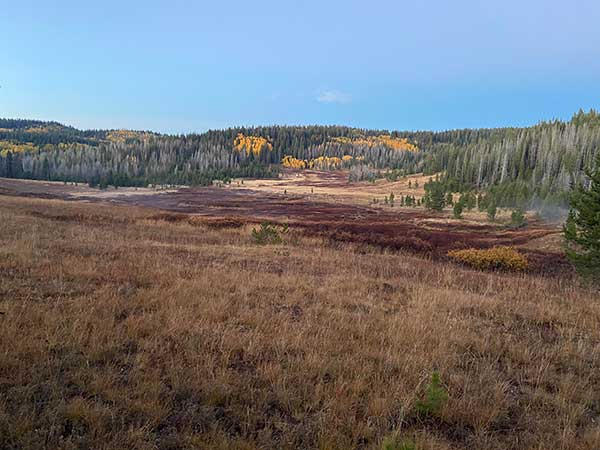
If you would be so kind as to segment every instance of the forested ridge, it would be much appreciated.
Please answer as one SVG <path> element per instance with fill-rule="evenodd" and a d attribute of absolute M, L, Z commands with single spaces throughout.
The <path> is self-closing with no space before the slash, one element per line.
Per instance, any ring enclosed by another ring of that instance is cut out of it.
<path fill-rule="evenodd" d="M 583 170 L 592 166 L 600 144 L 600 114 L 592 110 L 577 112 L 570 121 L 541 122 L 535 126 L 523 128 L 469 129 L 438 132 L 406 132 L 358 129 L 340 126 L 288 126 L 242 127 L 185 135 L 165 135 L 144 131 L 112 130 L 80 130 L 57 123 L 25 120 L 0 119 L 0 176 L 9 177 L 84 182 L 103 185 L 190 184 L 209 184 L 216 179 L 226 180 L 231 177 L 276 177 L 282 162 L 286 167 L 331 169 L 351 168 L 357 179 L 392 173 L 401 175 L 419 172 L 432 174 L 442 172 L 446 183 L 453 190 L 493 190 L 505 204 L 534 198 L 564 204 L 568 191 L 575 185 L 587 182 Z"/>
<path fill-rule="evenodd" d="M 584 174 L 584 169 L 593 167 L 595 154 L 600 151 L 600 114 L 592 110 L 587 113 L 580 111 L 568 122 L 557 121 L 543 122 L 528 128 L 510 128 L 487 130 L 462 130 L 431 134 L 427 138 L 430 143 L 421 145 L 430 149 L 425 157 L 424 171 L 430 173 L 444 171 L 447 178 L 460 188 L 488 189 L 492 187 L 500 196 L 521 200 L 534 197 L 556 203 L 565 203 L 567 195 L 572 187 L 581 183 L 589 183 Z"/>

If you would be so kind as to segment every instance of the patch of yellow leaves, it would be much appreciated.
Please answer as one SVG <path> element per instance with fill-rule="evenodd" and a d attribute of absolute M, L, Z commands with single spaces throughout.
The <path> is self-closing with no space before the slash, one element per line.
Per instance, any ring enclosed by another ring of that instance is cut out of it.
<path fill-rule="evenodd" d="M 344 163 L 349 163 L 353 161 L 360 161 L 364 160 L 364 156 L 357 156 L 356 158 L 350 155 L 343 155 L 341 158 L 333 156 L 332 157 L 326 156 L 322 156 L 309 160 L 298 159 L 289 155 L 283 157 L 281 164 L 285 167 L 296 169 L 310 169 L 331 170 L 341 168 Z"/>
<path fill-rule="evenodd" d="M 453 250 L 448 252 L 448 256 L 455 261 L 482 270 L 492 270 L 497 269 L 513 271 L 525 271 L 528 267 L 528 262 L 527 258 L 512 247 L 502 246 L 497 246 L 486 249 L 478 249 L 472 248 L 461 250 Z"/>
<path fill-rule="evenodd" d="M 409 151 L 416 152 L 420 150 L 416 145 L 411 143 L 405 138 L 397 138 L 387 135 L 381 135 L 377 136 L 364 136 L 352 138 L 346 137 L 335 137 L 331 139 L 331 141 L 343 144 L 348 144 L 358 146 L 365 146 L 370 148 L 381 145 L 400 151 Z"/>
<path fill-rule="evenodd" d="M 38 148 L 34 144 L 30 143 L 15 143 L 8 141 L 0 141 L 0 156 L 5 157 L 9 152 L 14 153 L 20 153 L 36 151 Z"/>
<path fill-rule="evenodd" d="M 273 147 L 271 143 L 265 138 L 257 136 L 246 136 L 240 132 L 234 140 L 234 147 L 236 151 L 240 152 L 245 151 L 248 156 L 251 153 L 257 156 L 264 150 L 272 151 Z"/>
<path fill-rule="evenodd" d="M 106 139 L 112 142 L 125 142 L 128 140 L 137 139 L 141 139 L 149 136 L 148 133 L 132 131 L 130 130 L 118 129 L 120 130 L 115 130 L 109 131 L 106 135 Z"/>

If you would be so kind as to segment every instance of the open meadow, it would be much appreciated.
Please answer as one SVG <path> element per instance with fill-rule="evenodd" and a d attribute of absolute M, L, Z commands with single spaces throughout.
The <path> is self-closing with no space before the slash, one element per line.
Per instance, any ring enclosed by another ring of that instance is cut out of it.
<path fill-rule="evenodd" d="M 415 208 L 376 208 L 357 202 L 334 200 L 335 192 L 303 194 L 288 185 L 286 194 L 249 189 L 253 185 L 173 190 L 169 192 L 116 190 L 109 195 L 93 189 L 76 199 L 70 193 L 82 188 L 57 184 L 36 190 L 35 182 L 0 180 L 0 448 L 6 449 L 371 449 L 598 449 L 600 441 L 600 303 L 597 293 L 581 285 L 560 254 L 558 225 L 532 219 L 527 227 L 516 230 L 485 222 L 474 212 L 461 221 Z M 445 250 L 470 247 L 484 248 L 498 242 L 515 247 L 530 259 L 530 269 L 519 273 L 477 271 L 452 263 Z M 265 219 L 290 225 L 281 243 L 259 245 L 251 233 Z"/>
<path fill-rule="evenodd" d="M 0 89 L 0 450 L 600 450 L 600 29 L 600 0 L 558 1 L 256 1 L 179 2 L 151 1 L 53 2 L 34 0 L 3 2 Z"/>

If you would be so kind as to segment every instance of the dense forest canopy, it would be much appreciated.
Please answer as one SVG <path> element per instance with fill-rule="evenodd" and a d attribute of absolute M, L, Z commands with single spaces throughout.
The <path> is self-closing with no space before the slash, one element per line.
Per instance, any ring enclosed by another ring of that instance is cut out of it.
<path fill-rule="evenodd" d="M 434 132 L 425 131 L 409 132 L 358 129 L 340 126 L 288 126 L 240 127 L 179 136 L 127 130 L 80 130 L 54 122 L 0 119 L 0 176 L 7 177 L 86 182 L 91 184 L 142 185 L 157 183 L 180 184 L 210 184 L 215 179 L 227 179 L 231 177 L 275 177 L 280 167 L 333 169 L 351 168 L 357 179 L 391 170 L 405 174 L 420 172 L 432 174 L 442 172 L 449 190 L 495 191 L 501 203 L 512 203 L 534 198 L 564 204 L 568 191 L 575 185 L 587 182 L 583 169 L 592 166 L 600 144 L 600 114 L 593 110 L 588 112 L 579 111 L 569 122 L 555 120 L 524 128 L 469 129 Z"/>

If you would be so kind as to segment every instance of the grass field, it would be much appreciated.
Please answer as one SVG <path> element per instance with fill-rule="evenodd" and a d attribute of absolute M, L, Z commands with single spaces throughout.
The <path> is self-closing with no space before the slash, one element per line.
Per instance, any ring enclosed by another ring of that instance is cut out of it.
<path fill-rule="evenodd" d="M 252 224 L 220 222 L 197 216 L 189 221 L 163 221 L 155 209 L 0 195 L 0 449 L 379 449 L 396 437 L 406 445 L 387 448 L 448 449 L 598 449 L 600 441 L 600 302 L 597 294 L 580 286 L 572 274 L 553 276 L 480 272 L 405 252 L 336 241 L 292 227 L 287 245 L 258 246 L 250 239 Z M 439 373 L 447 400 L 432 414 L 417 413 L 433 373 Z"/>
<path fill-rule="evenodd" d="M 307 170 L 299 171 L 284 169 L 280 178 L 276 179 L 267 179 L 245 180 L 243 185 L 240 180 L 236 180 L 230 185 L 232 189 L 241 188 L 250 189 L 257 192 L 276 193 L 281 194 L 285 192 L 291 195 L 304 195 L 316 198 L 334 199 L 339 202 L 364 205 L 370 205 L 375 198 L 383 204 L 383 198 L 393 192 L 396 197 L 409 195 L 421 200 L 425 193 L 424 185 L 432 177 L 419 174 L 411 175 L 393 182 L 383 179 L 378 179 L 372 183 L 368 181 L 348 183 L 348 171 L 329 171 Z"/>

